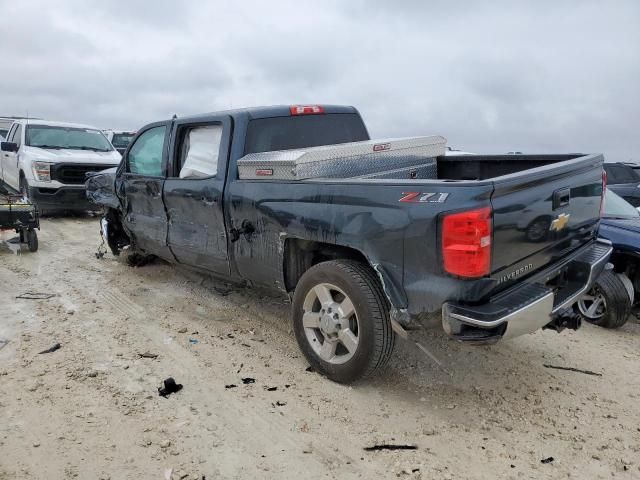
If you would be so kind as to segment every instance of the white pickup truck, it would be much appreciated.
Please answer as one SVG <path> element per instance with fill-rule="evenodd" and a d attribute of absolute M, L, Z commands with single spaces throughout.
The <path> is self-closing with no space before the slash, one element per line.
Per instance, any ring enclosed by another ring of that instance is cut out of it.
<path fill-rule="evenodd" d="M 20 191 L 33 202 L 37 204 L 41 211 L 70 210 L 86 210 L 94 207 L 88 203 L 85 194 L 85 174 L 117 166 L 122 158 L 99 129 L 84 125 L 29 119 L 19 119 L 13 123 L 5 141 L 0 144 L 0 177 L 4 183 Z"/>

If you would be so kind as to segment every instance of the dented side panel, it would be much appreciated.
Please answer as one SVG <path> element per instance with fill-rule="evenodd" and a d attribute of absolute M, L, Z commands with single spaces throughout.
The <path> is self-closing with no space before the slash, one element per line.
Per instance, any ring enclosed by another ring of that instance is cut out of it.
<path fill-rule="evenodd" d="M 443 279 L 437 252 L 437 221 L 439 213 L 453 208 L 476 207 L 482 202 L 488 202 L 492 185 L 449 184 L 442 182 L 420 183 L 418 187 L 426 193 L 435 193 L 433 202 L 406 203 L 398 201 L 407 195 L 408 185 L 359 182 L 273 182 L 236 180 L 229 185 L 227 208 L 231 225 L 251 224 L 254 228 L 250 235 L 243 235 L 231 244 L 233 260 L 241 276 L 259 284 L 283 288 L 283 243 L 288 238 L 296 238 L 352 248 L 362 253 L 379 275 L 390 302 L 399 315 L 410 306 L 410 314 L 437 310 L 454 290 L 454 297 L 461 287 L 458 279 Z M 429 296 L 429 290 L 434 290 L 437 294 Z"/>

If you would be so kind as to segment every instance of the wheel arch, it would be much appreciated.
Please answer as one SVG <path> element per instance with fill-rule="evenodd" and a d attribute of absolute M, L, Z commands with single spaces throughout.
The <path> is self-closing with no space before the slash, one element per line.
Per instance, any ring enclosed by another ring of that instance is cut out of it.
<path fill-rule="evenodd" d="M 283 249 L 283 276 L 286 292 L 293 292 L 299 280 L 308 269 L 317 264 L 325 261 L 343 259 L 355 260 L 367 265 L 375 272 L 390 306 L 391 315 L 393 319 L 403 323 L 408 320 L 406 295 L 401 283 L 401 279 L 396 279 L 392 273 L 380 263 L 368 256 L 359 249 L 349 245 L 344 245 L 308 240 L 295 237 L 289 237 L 284 240 Z"/>

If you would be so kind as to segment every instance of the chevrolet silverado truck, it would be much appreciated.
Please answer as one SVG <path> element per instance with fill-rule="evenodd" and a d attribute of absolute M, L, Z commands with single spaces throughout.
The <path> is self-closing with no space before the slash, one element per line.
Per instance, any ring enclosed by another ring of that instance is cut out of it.
<path fill-rule="evenodd" d="M 297 342 L 310 364 L 332 380 L 345 383 L 376 373 L 390 358 L 396 337 L 436 321 L 454 340 L 476 344 L 489 343 L 542 329 L 577 329 L 580 324 L 571 307 L 606 266 L 611 250 L 610 242 L 596 239 L 605 180 L 602 155 L 447 155 L 443 137 L 371 141 L 359 113 L 353 107 L 304 105 L 250 108 L 161 121 L 141 128 L 127 149 L 119 167 L 87 179 L 87 197 L 105 209 L 100 231 L 114 254 L 127 248 L 233 281 L 275 288 L 290 295 L 292 319 Z"/>
<path fill-rule="evenodd" d="M 84 181 L 86 173 L 98 171 L 118 165 L 121 157 L 101 131 L 90 126 L 32 119 L 15 119 L 6 138 L 0 145 L 0 179 L 37 205 L 40 211 L 71 210 L 80 211 L 93 208 L 86 198 Z"/>

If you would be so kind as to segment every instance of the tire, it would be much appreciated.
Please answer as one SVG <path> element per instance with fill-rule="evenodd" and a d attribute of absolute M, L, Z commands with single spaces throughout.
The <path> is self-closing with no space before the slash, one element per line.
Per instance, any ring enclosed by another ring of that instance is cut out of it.
<path fill-rule="evenodd" d="M 630 298 L 624 283 L 620 279 L 612 270 L 606 270 L 601 273 L 592 289 L 576 303 L 574 308 L 582 317 L 586 321 L 605 328 L 614 329 L 623 326 L 628 320 L 632 306 Z M 598 308 L 593 307 L 598 301 L 602 302 Z"/>
<path fill-rule="evenodd" d="M 387 302 L 378 279 L 370 267 L 359 262 L 350 260 L 337 260 L 320 263 L 312 267 L 303 274 L 296 287 L 293 300 L 292 311 L 294 330 L 299 346 L 312 368 L 338 383 L 350 383 L 362 378 L 371 376 L 385 366 L 393 352 L 395 337 L 392 330 Z"/>
<path fill-rule="evenodd" d="M 38 251 L 38 241 L 37 232 L 33 229 L 29 229 L 27 232 L 27 243 L 29 251 L 34 252 Z"/>
<path fill-rule="evenodd" d="M 21 173 L 19 182 L 20 194 L 24 197 L 28 199 L 30 199 L 29 192 L 29 186 L 28 182 L 25 177 L 24 177 Z"/>

